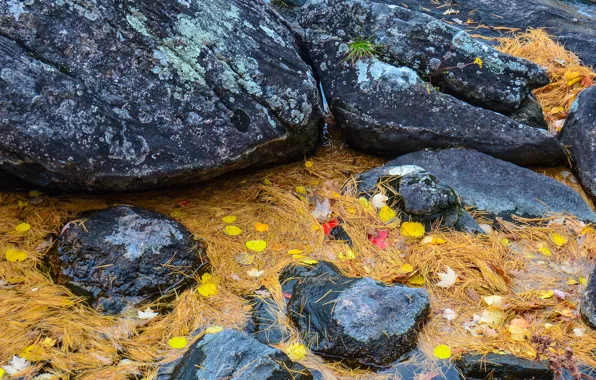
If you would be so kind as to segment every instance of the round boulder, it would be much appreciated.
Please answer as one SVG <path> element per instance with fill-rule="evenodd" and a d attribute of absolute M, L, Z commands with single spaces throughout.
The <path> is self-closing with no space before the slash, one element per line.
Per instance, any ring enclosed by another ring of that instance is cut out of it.
<path fill-rule="evenodd" d="M 194 240 L 190 232 L 181 224 L 161 214 L 150 210 L 126 206 L 116 206 L 101 210 L 84 213 L 79 220 L 71 221 L 65 225 L 49 258 L 51 273 L 56 283 L 67 286 L 77 295 L 86 296 L 92 307 L 107 314 L 119 313 L 127 306 L 135 306 L 143 302 L 155 300 L 175 288 L 181 289 L 191 284 L 190 276 L 204 269 L 208 261 L 202 244 Z"/>

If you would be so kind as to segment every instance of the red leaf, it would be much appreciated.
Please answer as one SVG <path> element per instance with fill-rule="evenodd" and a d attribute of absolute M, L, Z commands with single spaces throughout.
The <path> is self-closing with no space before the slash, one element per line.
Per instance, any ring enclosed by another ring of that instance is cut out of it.
<path fill-rule="evenodd" d="M 592 86 L 593 84 L 593 83 L 592 79 L 588 76 L 586 76 L 588 75 L 584 76 L 580 83 L 581 83 L 582 86 L 586 88 Z"/>
<path fill-rule="evenodd" d="M 322 225 L 323 229 L 325 235 L 329 235 L 329 234 L 331 230 L 339 225 L 339 220 L 337 219 L 335 219 L 328 222 L 327 222 Z"/>
<path fill-rule="evenodd" d="M 369 235 L 368 238 L 371 243 L 377 246 L 382 249 L 386 248 L 387 244 L 385 240 L 388 236 L 388 231 L 382 230 L 378 230 L 376 236 L 372 235 Z"/>
<path fill-rule="evenodd" d="M 292 297 L 292 295 L 286 292 L 283 292 L 282 294 L 284 298 L 289 299 L 293 298 Z"/>

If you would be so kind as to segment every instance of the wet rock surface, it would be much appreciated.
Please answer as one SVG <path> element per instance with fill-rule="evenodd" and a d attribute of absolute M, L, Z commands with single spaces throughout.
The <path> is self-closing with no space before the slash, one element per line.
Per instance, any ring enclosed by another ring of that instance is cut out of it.
<path fill-rule="evenodd" d="M 498 104 L 506 109 L 516 108 L 530 89 L 545 83 L 543 70 L 533 64 L 507 56 L 500 56 L 487 46 L 474 41 L 468 35 L 432 18 L 417 21 L 415 12 L 411 12 L 412 24 L 401 20 L 406 17 L 399 13 L 409 11 L 382 4 L 358 1 L 318 0 L 303 6 L 302 25 L 306 28 L 305 39 L 317 74 L 320 78 L 330 108 L 350 145 L 358 149 L 376 153 L 403 154 L 427 148 L 469 147 L 520 165 L 553 165 L 563 163 L 565 157 L 562 147 L 548 131 L 521 124 L 502 114 L 474 106 L 435 89 L 433 85 L 422 80 L 418 73 L 429 69 L 434 55 L 447 54 L 454 37 L 464 46 L 456 58 L 467 62 L 466 50 L 472 51 L 474 56 L 481 55 L 490 63 L 490 54 L 497 54 L 502 63 L 534 74 L 513 87 L 503 84 L 498 74 L 491 74 L 490 66 L 469 65 L 451 70 L 444 80 L 452 81 L 453 90 L 471 94 L 481 90 L 484 95 L 488 86 L 497 90 L 489 98 L 478 97 L 475 102 Z M 350 41 L 354 38 L 349 31 L 368 39 L 375 30 L 379 33 L 378 42 L 387 44 L 387 49 L 374 56 L 351 62 L 347 57 Z M 415 38 L 420 33 L 424 43 L 430 43 L 430 52 L 420 50 L 420 55 L 414 54 L 420 46 L 403 46 L 408 39 L 398 35 L 401 29 L 405 36 L 410 31 Z M 415 55 L 414 61 L 400 61 L 396 46 L 389 48 L 395 39 L 396 44 Z M 484 83 L 467 78 L 485 77 L 496 78 L 494 83 Z M 428 41 L 431 36 L 444 40 L 443 44 Z M 509 91 L 510 97 L 505 101 L 500 91 Z M 509 80 L 517 81 L 515 76 L 502 75 Z M 468 84 L 458 91 L 459 82 Z M 416 63 L 416 59 L 421 61 L 428 60 L 427 64 Z"/>
<path fill-rule="evenodd" d="M 580 305 L 580 312 L 583 319 L 587 324 L 596 329 L 596 268 L 592 273 L 589 279 L 587 288 L 583 292 Z"/>
<path fill-rule="evenodd" d="M 540 361 L 533 361 L 524 359 L 511 355 L 489 354 L 485 355 L 465 354 L 456 364 L 461 371 L 464 379 L 485 379 L 489 377 L 496 380 L 536 380 L 538 379 L 549 380 L 554 378 L 554 373 L 550 368 L 548 360 Z"/>
<path fill-rule="evenodd" d="M 429 316 L 430 306 L 429 296 L 426 290 L 397 286 L 390 287 L 367 278 L 349 278 L 342 275 L 334 265 L 324 262 L 320 262 L 312 267 L 296 266 L 287 267 L 280 276 L 283 289 L 292 295 L 288 304 L 288 311 L 290 318 L 299 330 L 305 343 L 315 352 L 328 358 L 338 360 L 350 366 L 379 367 L 389 365 L 402 355 L 414 348 L 419 330 Z"/>
<path fill-rule="evenodd" d="M 596 66 L 596 29 L 593 24 L 596 19 L 596 8 L 591 0 L 587 0 L 586 5 L 576 1 L 544 0 L 504 0 L 498 1 L 476 0 L 463 0 L 453 1 L 449 7 L 445 7 L 442 3 L 437 3 L 432 0 L 377 0 L 384 3 L 406 6 L 445 20 L 455 27 L 473 30 L 474 34 L 478 34 L 488 37 L 504 37 L 511 31 L 502 27 L 514 28 L 523 31 L 529 28 L 544 28 L 568 49 L 576 53 L 587 66 Z M 478 28 L 479 23 L 486 27 Z M 473 23 L 467 24 L 468 19 Z"/>
<path fill-rule="evenodd" d="M 355 177 L 358 184 L 358 191 L 360 195 L 370 197 L 378 192 L 379 187 L 385 188 L 385 193 L 389 199 L 387 203 L 397 205 L 404 214 L 405 218 L 425 223 L 429 227 L 436 219 L 441 219 L 443 227 L 453 227 L 468 232 L 478 232 L 482 230 L 469 214 L 463 209 L 460 199 L 453 189 L 437 180 L 432 174 L 420 167 L 415 165 L 395 166 L 386 165 L 360 174 Z"/>
<path fill-rule="evenodd" d="M 207 334 L 190 347 L 171 375 L 170 380 L 234 379 L 293 380 L 308 380 L 313 378 L 309 371 L 301 365 L 293 362 L 281 351 L 261 343 L 247 334 L 236 330 L 225 330 L 215 334 Z"/>
<path fill-rule="evenodd" d="M 272 298 L 253 297 L 251 301 L 252 309 L 252 314 L 247 324 L 246 331 L 253 334 L 258 341 L 265 344 L 278 344 L 289 337 L 285 330 L 278 324 L 278 315 L 283 313 Z M 264 287 L 259 290 L 266 290 Z"/>
<path fill-rule="evenodd" d="M 81 218 L 70 222 L 63 228 L 56 245 L 49 257 L 52 277 L 56 283 L 67 286 L 76 294 L 88 297 L 88 302 L 96 309 L 107 314 L 114 314 L 120 312 L 127 306 L 136 306 L 141 303 L 154 300 L 176 288 L 180 290 L 193 283 L 188 275 L 204 270 L 207 260 L 204 247 L 192 238 L 190 233 L 184 226 L 165 216 L 150 210 L 125 206 L 118 206 L 82 214 Z"/>
<path fill-rule="evenodd" d="M 559 136 L 560 141 L 569 151 L 582 186 L 591 197 L 596 200 L 596 86 L 593 86 L 580 93 L 572 105 L 570 112 L 567 117 L 563 128 Z"/>
<path fill-rule="evenodd" d="M 0 168 L 37 185 L 73 190 L 135 190 L 198 182 L 232 170 L 265 165 L 302 157 L 313 150 L 319 138 L 322 118 L 317 84 L 292 32 L 264 3 L 250 0 L 219 0 L 203 3 L 170 0 L 159 2 L 146 0 L 123 3 L 113 0 L 99 2 L 66 0 L 53 2 L 0 2 L 0 135 Z"/>
<path fill-rule="evenodd" d="M 534 63 L 498 52 L 484 43 L 478 42 L 461 30 L 428 15 L 399 6 L 359 0 L 314 0 L 302 8 L 301 24 L 307 30 L 306 37 L 309 43 L 318 44 L 322 40 L 331 40 L 339 45 L 356 38 L 365 39 L 376 46 L 377 54 L 383 61 L 396 67 L 408 67 L 414 70 L 418 76 L 428 79 L 432 86 L 440 87 L 442 91 L 451 94 L 472 104 L 501 112 L 510 112 L 518 108 L 522 100 L 534 89 L 548 84 L 549 80 L 544 70 Z M 329 61 L 323 61 L 318 64 L 333 64 L 334 60 L 331 56 Z M 474 62 L 479 58 L 482 62 L 482 68 Z"/>
<path fill-rule="evenodd" d="M 538 218 L 546 216 L 550 213 L 561 213 L 575 216 L 582 221 L 596 222 L 596 215 L 576 191 L 553 179 L 476 151 L 465 149 L 447 149 L 438 151 L 421 151 L 405 155 L 389 162 L 386 166 L 415 165 L 422 167 L 431 173 L 442 183 L 454 189 L 464 204 L 506 219 L 511 219 L 512 214 L 528 218 Z"/>

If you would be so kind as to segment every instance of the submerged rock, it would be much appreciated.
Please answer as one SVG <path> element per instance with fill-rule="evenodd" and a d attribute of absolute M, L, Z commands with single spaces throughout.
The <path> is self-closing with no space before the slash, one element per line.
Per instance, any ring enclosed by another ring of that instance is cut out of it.
<path fill-rule="evenodd" d="M 420 167 L 415 165 L 393 166 L 389 164 L 357 175 L 355 179 L 358 185 L 359 196 L 370 197 L 377 193 L 380 187 L 386 188 L 384 193 L 389 197 L 388 203 L 399 207 L 407 219 L 425 223 L 429 227 L 435 221 L 440 219 L 443 227 L 453 227 L 468 232 L 480 232 L 481 228 L 464 209 L 457 194 L 453 189 L 437 180 L 432 174 Z"/>
<path fill-rule="evenodd" d="M 582 186 L 591 197 L 596 201 L 596 86 L 593 86 L 580 93 L 572 105 L 570 112 L 567 117 L 565 124 L 559 136 L 560 141 L 569 151 Z"/>
<path fill-rule="evenodd" d="M 339 360 L 350 366 L 371 366 L 376 367 L 389 365 L 415 346 L 419 330 L 429 316 L 430 300 L 426 290 L 410 288 L 402 286 L 387 286 L 368 278 L 349 278 L 341 275 L 335 266 L 323 261 L 311 267 L 297 266 L 287 267 L 280 276 L 280 281 L 284 290 L 291 294 L 288 306 L 288 313 L 307 345 L 315 352 L 329 358 Z"/>
<path fill-rule="evenodd" d="M 533 361 L 524 359 L 510 355 L 491 354 L 484 355 L 465 354 L 456 364 L 461 371 L 465 379 L 483 379 L 490 378 L 496 380 L 523 380 L 554 379 L 554 374 L 547 360 L 539 361 Z"/>
<path fill-rule="evenodd" d="M 580 312 L 584 321 L 593 328 L 596 328 L 596 268 L 591 275 L 589 279 L 588 284 L 585 290 L 583 291 L 581 299 Z"/>
<path fill-rule="evenodd" d="M 350 145 L 365 151 L 398 155 L 429 148 L 469 147 L 520 165 L 553 165 L 563 163 L 565 159 L 563 148 L 549 131 L 524 125 L 502 114 L 474 106 L 447 94 L 437 91 L 432 84 L 421 80 L 419 73 L 424 73 L 444 55 L 453 55 L 447 62 L 456 66 L 444 79 L 459 95 L 481 93 L 474 102 L 506 109 L 515 108 L 532 88 L 545 83 L 543 70 L 528 62 L 497 53 L 487 46 L 474 41 L 466 34 L 439 21 L 396 6 L 353 0 L 318 0 L 308 3 L 303 9 L 302 25 L 306 28 L 305 39 L 318 76 L 321 80 L 329 106 Z M 361 59 L 352 61 L 348 58 L 350 41 L 356 37 L 352 33 L 363 38 L 373 38 L 373 33 L 378 32 L 372 43 L 386 43 L 386 48 Z M 483 69 L 475 64 L 457 68 L 458 62 L 474 61 L 477 54 L 483 57 Z M 448 51 L 455 37 L 463 44 L 455 55 Z M 499 64 L 515 67 L 514 74 L 505 69 L 502 76 L 494 71 Z M 418 37 L 430 45 L 428 51 L 414 42 Z M 484 83 L 484 77 L 494 79 Z M 510 95 L 502 98 L 504 92 Z M 405 50 L 400 54 L 399 47 Z"/>
<path fill-rule="evenodd" d="M 189 276 L 203 270 L 208 261 L 204 247 L 193 239 L 189 231 L 179 223 L 163 215 L 153 211 L 129 206 L 117 206 L 101 210 L 85 213 L 79 219 L 69 222 L 63 229 L 58 239 L 55 249 L 50 253 L 49 262 L 53 279 L 56 283 L 67 286 L 77 295 L 86 296 L 92 307 L 107 314 L 114 314 L 120 312 L 127 306 L 136 306 L 141 303 L 154 300 L 174 289 L 182 290 L 192 283 Z"/>
<path fill-rule="evenodd" d="M 539 218 L 547 216 L 551 213 L 558 213 L 572 215 L 583 221 L 596 222 L 596 215 L 579 194 L 569 187 L 551 178 L 473 150 L 463 149 L 447 149 L 439 151 L 420 151 L 402 156 L 390 162 L 385 166 L 416 165 L 422 167 L 430 172 L 442 183 L 453 188 L 465 205 L 490 213 L 494 216 L 509 219 L 514 215 L 529 218 Z"/>
<path fill-rule="evenodd" d="M 236 330 L 225 330 L 215 334 L 207 334 L 191 346 L 173 372 L 170 379 L 175 380 L 231 379 L 288 380 L 308 380 L 313 378 L 309 371 L 301 365 L 292 361 L 281 351 L 261 343 L 247 334 Z"/>
<path fill-rule="evenodd" d="M 319 138 L 322 119 L 318 87 L 310 68 L 303 60 L 294 33 L 263 2 L 250 0 L 218 0 L 203 2 L 169 0 L 157 2 L 145 0 L 125 3 L 115 0 L 74 2 L 69 0 L 26 2 L 14 8 L 9 1 L 0 3 L 0 168 L 37 185 L 70 190 L 136 190 L 198 182 L 229 171 L 301 158 L 313 150 Z"/>

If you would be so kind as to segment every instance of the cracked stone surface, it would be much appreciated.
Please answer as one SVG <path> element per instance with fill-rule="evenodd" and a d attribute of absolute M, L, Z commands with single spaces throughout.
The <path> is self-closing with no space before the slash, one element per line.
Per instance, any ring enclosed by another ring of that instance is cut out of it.
<path fill-rule="evenodd" d="M 132 2 L 54 0 L 56 1 L 0 2 L 0 135 L 0 168 L 38 185 L 69 190 L 136 190 L 198 182 L 233 170 L 296 159 L 313 150 L 319 138 L 321 123 L 320 96 L 310 68 L 302 59 L 300 48 L 293 32 L 263 3 L 249 0 L 218 0 L 206 2 L 154 1 L 145 0 Z"/>

